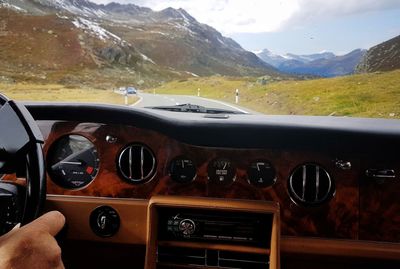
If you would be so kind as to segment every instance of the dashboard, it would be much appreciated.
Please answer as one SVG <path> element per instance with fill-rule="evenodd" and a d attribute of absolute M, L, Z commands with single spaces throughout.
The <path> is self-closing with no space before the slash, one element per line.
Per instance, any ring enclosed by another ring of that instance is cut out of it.
<path fill-rule="evenodd" d="M 140 204 L 155 197 L 199 198 L 224 199 L 228 201 L 267 201 L 279 204 L 280 233 L 283 238 L 312 238 L 394 243 L 393 249 L 397 249 L 400 242 L 400 198 L 398 194 L 400 163 L 398 152 L 400 148 L 400 122 L 393 120 L 354 119 L 349 118 L 234 115 L 224 118 L 200 114 L 168 112 L 108 106 L 61 104 L 31 103 L 26 105 L 36 120 L 45 138 L 44 150 L 48 173 L 47 193 L 51 196 L 69 199 L 80 198 L 123 199 Z M 143 206 L 138 214 L 145 217 L 147 213 Z M 135 243 L 143 243 L 143 237 Z"/>

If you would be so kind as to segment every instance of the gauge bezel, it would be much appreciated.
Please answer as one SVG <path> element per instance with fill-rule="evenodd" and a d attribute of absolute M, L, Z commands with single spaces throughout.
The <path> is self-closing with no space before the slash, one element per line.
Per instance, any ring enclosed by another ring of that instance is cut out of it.
<path fill-rule="evenodd" d="M 192 183 L 193 182 L 197 179 L 198 176 L 197 171 L 198 173 L 197 165 L 193 159 L 185 156 L 184 155 L 180 155 L 175 157 L 169 162 L 168 168 L 169 176 L 173 182 L 183 185 Z M 195 170 L 195 174 L 193 178 L 189 181 L 185 182 L 181 182 L 176 180 L 173 178 L 172 177 L 172 166 L 175 161 L 179 160 L 180 159 L 190 160 L 192 163 Z"/>
<path fill-rule="evenodd" d="M 90 137 L 80 133 L 67 133 L 69 134 L 64 134 L 55 139 L 49 147 L 47 151 L 46 158 L 46 167 L 47 173 L 52 182 L 58 186 L 64 189 L 72 191 L 79 191 L 86 188 L 93 183 L 98 176 L 100 172 L 101 166 L 100 156 L 99 151 L 95 144 Z M 79 187 L 73 188 L 75 187 L 66 186 L 59 182 L 61 182 L 61 181 L 54 179 L 56 178 L 51 171 L 50 166 L 49 157 L 53 154 L 54 148 L 56 144 L 57 143 L 63 139 L 72 136 L 79 136 L 84 138 L 92 144 L 97 156 L 97 162 L 96 173 L 92 178 L 92 179 L 85 184 Z"/>
<path fill-rule="evenodd" d="M 246 171 L 246 179 L 248 183 L 252 186 L 262 189 L 266 189 L 274 186 L 277 182 L 278 178 L 277 171 L 275 167 L 272 163 L 272 162 L 266 159 L 257 159 L 255 160 L 250 162 L 248 167 Z M 258 162 L 269 163 L 275 174 L 274 176 L 273 183 L 267 186 L 258 185 L 254 183 L 250 180 L 249 172 L 252 164 L 253 164 Z"/>
<path fill-rule="evenodd" d="M 220 186 L 230 186 L 235 183 L 235 182 L 237 178 L 237 174 L 238 170 L 236 165 L 231 159 L 224 157 L 215 157 L 217 158 L 213 158 L 208 164 L 207 169 L 207 178 L 209 183 L 212 184 Z M 219 160 L 224 160 L 229 161 L 233 170 L 233 177 L 227 183 L 225 179 L 223 182 L 212 180 L 210 177 L 210 171 L 212 164 Z"/>

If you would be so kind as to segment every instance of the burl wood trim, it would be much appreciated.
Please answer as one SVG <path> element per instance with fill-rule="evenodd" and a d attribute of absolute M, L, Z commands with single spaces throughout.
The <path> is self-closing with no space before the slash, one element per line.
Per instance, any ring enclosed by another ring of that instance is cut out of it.
<path fill-rule="evenodd" d="M 66 216 L 67 222 L 67 226 L 66 239 L 75 241 L 79 240 L 96 242 L 121 243 L 136 245 L 146 245 L 152 238 L 148 239 L 148 227 L 150 226 L 148 212 L 148 200 L 119 199 L 105 198 L 49 195 L 48 194 L 45 211 L 58 210 Z M 374 258 L 384 260 L 400 260 L 400 243 L 394 243 L 378 242 L 358 240 L 342 240 L 315 238 L 285 236 L 281 236 L 280 240 L 272 240 L 277 243 L 275 248 L 285 254 L 320 255 L 325 256 L 363 258 Z M 121 229 L 115 236 L 108 238 L 100 238 L 92 232 L 89 226 L 89 217 L 92 210 L 102 205 L 107 205 L 116 209 L 120 215 L 121 221 Z M 230 204 L 235 206 L 235 202 L 225 201 Z M 279 235 L 278 230 L 272 233 Z M 279 225 L 272 226 L 279 229 Z M 271 244 L 271 251 L 274 249 Z M 279 218 L 279 213 L 275 215 Z M 279 265 L 279 260 L 277 257 L 277 262 Z M 277 256 L 271 252 L 271 255 Z"/>
<path fill-rule="evenodd" d="M 68 196 L 48 195 L 45 207 L 45 211 L 57 210 L 63 213 L 66 218 L 67 230 L 66 235 L 66 239 L 75 240 L 92 241 L 112 243 L 118 243 L 140 245 L 146 245 L 147 223 L 147 213 L 148 201 L 143 200 L 99 198 Z M 89 223 L 89 218 L 92 211 L 96 208 L 105 205 L 113 208 L 118 212 L 121 221 L 120 228 L 117 234 L 108 238 L 103 238 L 96 235 L 91 229 Z"/>
<path fill-rule="evenodd" d="M 97 178 L 87 187 L 79 191 L 67 190 L 57 186 L 48 176 L 47 193 L 65 195 L 119 198 L 149 199 L 155 195 L 176 196 L 182 196 L 274 201 L 281 205 L 281 230 L 283 235 L 352 239 L 358 239 L 359 203 L 357 165 L 357 160 L 352 160 L 353 170 L 344 171 L 335 167 L 333 160 L 338 156 L 333 153 L 300 151 L 291 149 L 234 149 L 199 147 L 182 143 L 162 134 L 151 131 L 130 126 L 75 122 L 38 122 L 46 141 L 44 148 L 45 155 L 54 141 L 67 134 L 81 134 L 88 138 L 96 145 L 101 162 Z M 299 206 L 293 203 L 288 194 L 287 187 L 287 181 L 291 172 L 299 165 L 307 162 L 315 162 L 326 168 L 336 182 L 336 193 L 331 201 L 318 208 L 307 208 Z M 116 161 L 119 152 L 126 146 L 134 142 L 143 143 L 150 147 L 156 155 L 157 161 L 157 175 L 148 183 L 136 185 L 125 182 L 118 176 Z M 208 182 L 207 171 L 208 164 L 216 157 L 224 157 L 230 159 L 237 169 L 235 182 L 228 186 L 217 186 Z M 247 170 L 251 162 L 265 160 L 270 161 L 277 171 L 277 181 L 274 186 L 267 188 L 259 188 L 247 183 Z M 169 166 L 172 159 L 183 155 L 193 160 L 197 168 L 197 178 L 189 184 L 180 184 L 173 181 L 169 175 Z M 112 144 L 106 142 L 106 135 L 111 135 L 117 137 L 117 142 Z"/>
<path fill-rule="evenodd" d="M 323 256 L 327 256 L 359 258 L 365 258 L 385 260 L 400 260 L 400 243 L 386 243 L 369 241 L 353 240 L 343 240 L 323 239 L 317 238 L 295 237 L 282 236 L 281 238 L 280 245 L 282 253 L 289 254 L 319 255 Z"/>
<path fill-rule="evenodd" d="M 158 236 L 158 208 L 189 208 L 198 209 L 221 210 L 236 212 L 273 213 L 273 220 L 270 249 L 270 269 L 280 269 L 279 232 L 280 232 L 279 213 L 279 206 L 276 202 L 258 201 L 249 201 L 233 200 L 204 198 L 184 197 L 164 196 L 154 196 L 149 200 L 148 215 L 148 224 L 147 243 L 145 269 L 156 269 L 156 254 L 158 242 L 157 238 Z M 244 252 L 246 252 L 247 248 L 242 250 Z M 238 251 L 242 251 L 239 247 Z"/>

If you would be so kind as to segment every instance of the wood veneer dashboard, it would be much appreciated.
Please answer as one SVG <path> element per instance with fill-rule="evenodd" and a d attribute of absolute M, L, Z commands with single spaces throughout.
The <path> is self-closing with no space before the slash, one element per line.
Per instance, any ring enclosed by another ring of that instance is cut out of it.
<path fill-rule="evenodd" d="M 74 121 L 41 121 L 37 122 L 45 137 L 44 154 L 48 156 L 49 148 L 62 137 L 73 134 L 84 136 L 95 145 L 99 159 L 99 170 L 94 180 L 87 186 L 78 190 L 69 190 L 59 186 L 48 176 L 48 194 L 75 196 L 142 199 L 147 200 L 156 195 L 167 195 L 274 201 L 279 203 L 281 210 L 281 235 L 340 239 L 354 239 L 394 242 L 400 242 L 400 206 L 396 180 L 389 180 L 379 184 L 365 177 L 365 171 L 372 168 L 400 170 L 399 162 L 395 160 L 353 153 L 340 154 L 341 150 L 331 151 L 299 148 L 288 149 L 272 148 L 244 148 L 199 146 L 179 141 L 154 130 L 121 124 L 117 124 Z M 334 185 L 334 191 L 330 199 L 318 206 L 308 207 L 296 204 L 289 194 L 288 180 L 295 169 L 300 166 L 309 163 L 317 164 L 327 170 Z M 154 153 L 156 161 L 156 173 L 152 179 L 142 184 L 132 184 L 123 179 L 118 171 L 117 157 L 125 147 L 137 143 L 145 145 Z M 263 189 L 248 182 L 248 171 L 250 164 L 259 160 L 267 160 L 276 170 L 276 183 Z M 223 158 L 229 160 L 235 169 L 235 181 L 229 185 L 214 184 L 209 181 L 208 167 L 215 158 Z M 172 160 L 180 156 L 184 156 L 194 161 L 197 176 L 192 182 L 184 184 L 176 182 L 170 178 L 170 165 Z M 339 159 L 351 163 L 351 169 L 342 169 L 336 164 Z M 107 136 L 115 138 L 111 143 L 106 140 Z"/>
<path fill-rule="evenodd" d="M 400 138 L 400 121 L 390 120 L 320 117 L 237 115 L 216 118 L 209 115 L 117 107 L 104 105 L 31 103 L 26 106 L 40 126 L 46 140 L 44 148 L 47 159 L 50 147 L 64 135 L 81 134 L 95 145 L 99 159 L 99 171 L 93 182 L 85 188 L 73 191 L 61 188 L 49 177 L 46 210 L 58 209 L 65 214 L 68 221 L 67 239 L 92 242 L 97 246 L 102 242 L 107 245 L 105 254 L 110 252 L 109 243 L 127 244 L 142 249 L 137 258 L 144 263 L 143 259 L 145 246 L 149 246 L 150 221 L 149 206 L 153 197 L 165 197 L 173 199 L 185 196 L 198 197 L 222 198 L 228 205 L 238 198 L 245 203 L 265 204 L 256 201 L 271 201 L 279 203 L 281 237 L 279 241 L 283 265 L 286 261 L 286 268 L 299 268 L 297 259 L 291 259 L 298 254 L 302 260 L 307 255 L 313 262 L 305 261 L 304 268 L 345 268 L 336 262 L 338 257 L 343 258 L 343 263 L 348 265 L 346 258 L 354 258 L 367 264 L 366 258 L 377 258 L 377 268 L 381 267 L 382 261 L 394 260 L 394 268 L 398 268 L 400 253 L 400 197 L 398 190 L 398 182 Z M 328 172 L 334 184 L 334 191 L 332 198 L 317 206 L 307 207 L 293 203 L 288 190 L 288 179 L 296 167 L 306 163 L 317 164 Z M 134 143 L 145 144 L 155 155 L 157 162 L 155 178 L 144 184 L 131 184 L 123 180 L 117 172 L 117 157 L 123 148 Z M 98 237 L 89 226 L 89 215 L 98 207 L 103 205 L 112 206 L 121 216 L 121 226 L 118 233 L 108 238 Z M 276 171 L 277 179 L 273 187 L 261 188 L 248 183 L 248 168 L 251 163 L 260 159 L 269 161 Z M 217 156 L 229 159 L 235 167 L 236 182 L 227 186 L 211 184 L 208 179 L 208 166 Z M 197 176 L 195 180 L 187 184 L 178 184 L 169 177 L 170 160 L 179 155 L 192 159 L 195 164 Z M 380 180 L 366 177 L 366 170 L 394 171 L 395 178 Z M 351 163 L 351 169 L 343 169 L 337 166 L 336 160 Z M 84 248 L 82 259 L 77 258 L 78 264 L 87 259 L 88 252 Z M 116 143 L 107 143 L 107 135 L 117 137 Z M 326 256 L 336 261 L 327 267 Z M 315 255 L 322 255 L 320 262 L 315 264 Z M 72 250 L 71 257 L 77 257 L 77 252 Z M 97 252 L 93 252 L 93 260 L 98 258 Z M 71 250 L 80 244 L 73 243 Z M 127 252 L 115 252 L 120 255 Z"/>

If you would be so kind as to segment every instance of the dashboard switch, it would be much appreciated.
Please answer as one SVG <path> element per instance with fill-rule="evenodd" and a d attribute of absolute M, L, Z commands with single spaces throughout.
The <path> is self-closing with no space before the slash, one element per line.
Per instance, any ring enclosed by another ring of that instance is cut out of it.
<path fill-rule="evenodd" d="M 116 210 L 108 206 L 100 206 L 93 211 L 90 216 L 90 226 L 93 232 L 97 235 L 101 237 L 110 237 L 114 235 L 118 232 L 120 225 L 120 219 L 118 214 Z"/>
<path fill-rule="evenodd" d="M 352 165 L 350 161 L 346 161 L 337 159 L 335 162 L 336 167 L 343 170 L 350 170 L 352 167 Z"/>
<path fill-rule="evenodd" d="M 374 179 L 377 183 L 381 184 L 385 182 L 386 180 L 395 179 L 396 177 L 396 175 L 395 170 L 391 169 L 367 169 L 365 173 L 368 178 Z"/>

